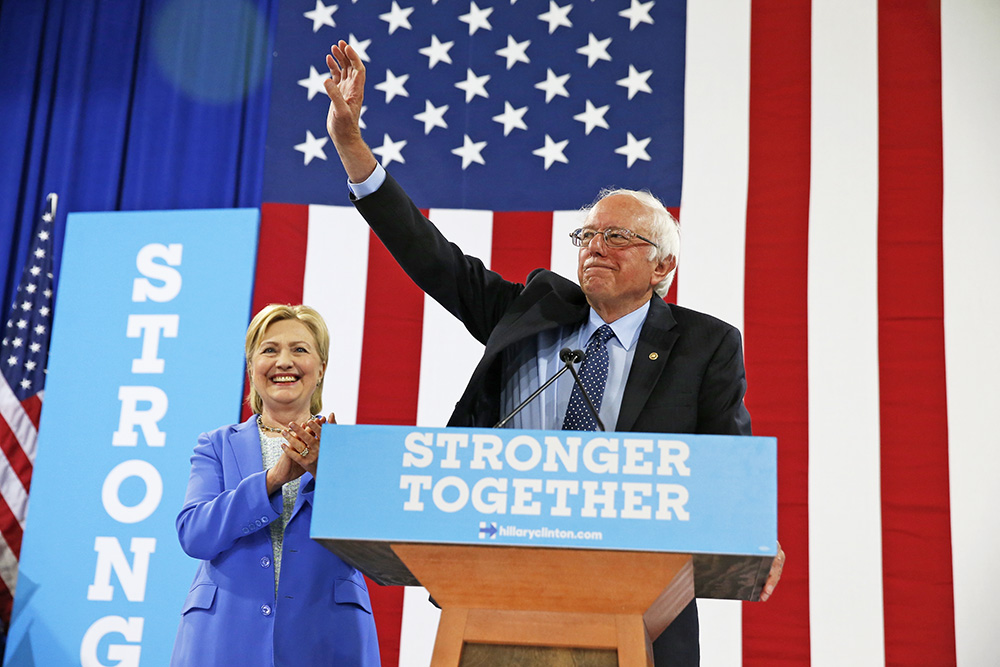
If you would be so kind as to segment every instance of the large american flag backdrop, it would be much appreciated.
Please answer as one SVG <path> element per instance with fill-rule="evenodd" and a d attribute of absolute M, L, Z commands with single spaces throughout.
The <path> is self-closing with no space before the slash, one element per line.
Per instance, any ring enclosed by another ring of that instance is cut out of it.
<path fill-rule="evenodd" d="M 350 40 L 369 67 L 363 129 L 377 156 L 453 241 L 513 281 L 541 265 L 574 277 L 575 255 L 566 236 L 601 186 L 646 187 L 680 215 L 684 243 L 676 289 L 668 298 L 729 320 L 743 330 L 753 430 L 779 442 L 779 537 L 789 557 L 780 586 L 768 603 L 701 602 L 703 665 L 904 665 L 991 664 L 1000 653 L 1000 635 L 990 627 L 1000 590 L 989 568 L 1000 555 L 995 474 L 1000 440 L 989 416 L 1000 398 L 997 348 L 1000 146 L 996 127 L 997 84 L 982 82 L 997 60 L 999 13 L 992 3 L 891 0 L 741 1 L 434 0 L 354 1 L 284 0 L 278 26 L 255 303 L 306 302 L 323 311 L 334 333 L 326 403 L 342 423 L 443 425 L 480 352 L 478 344 L 404 276 L 347 202 L 344 173 L 325 132 L 324 56 L 333 40 Z M 372 586 L 384 665 L 427 665 L 437 619 L 423 591 Z"/>

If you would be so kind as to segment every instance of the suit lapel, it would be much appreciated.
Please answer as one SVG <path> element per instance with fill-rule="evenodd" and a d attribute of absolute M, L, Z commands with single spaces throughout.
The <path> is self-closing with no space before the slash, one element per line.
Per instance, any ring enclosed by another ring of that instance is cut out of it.
<path fill-rule="evenodd" d="M 505 316 L 498 324 L 487 343 L 483 358 L 480 361 L 470 385 L 476 382 L 480 373 L 485 373 L 503 350 L 522 341 L 536 337 L 542 331 L 564 325 L 578 324 L 586 319 L 590 307 L 584 299 L 578 303 L 568 302 L 554 293 L 549 293 L 537 302 L 525 309 Z"/>
<path fill-rule="evenodd" d="M 235 433 L 229 438 L 227 443 L 231 450 L 239 471 L 240 479 L 244 479 L 250 475 L 263 470 L 263 463 L 261 451 L 259 431 L 256 427 L 256 414 L 251 418 L 235 427 Z"/>
<path fill-rule="evenodd" d="M 623 395 L 616 431 L 630 431 L 641 413 L 654 387 L 661 376 L 678 335 L 673 329 L 676 323 L 669 306 L 659 297 L 654 296 L 645 322 L 642 327 Z"/>
<path fill-rule="evenodd" d="M 578 302 L 568 302 L 555 293 L 550 292 L 536 303 L 520 312 L 512 313 L 510 317 L 505 316 L 497 326 L 487 346 L 499 351 L 527 338 L 536 336 L 544 330 L 570 324 L 576 324 L 586 319 L 590 307 L 583 298 Z"/>
<path fill-rule="evenodd" d="M 250 475 L 263 471 L 263 460 L 261 449 L 259 432 L 256 426 L 257 415 L 253 415 L 250 419 L 236 426 L 234 435 L 227 441 L 237 463 L 240 479 L 244 479 Z M 299 489 L 292 515 L 293 517 L 307 500 L 311 502 L 312 492 L 303 492 L 303 488 L 314 478 L 307 472 L 302 475 Z"/>

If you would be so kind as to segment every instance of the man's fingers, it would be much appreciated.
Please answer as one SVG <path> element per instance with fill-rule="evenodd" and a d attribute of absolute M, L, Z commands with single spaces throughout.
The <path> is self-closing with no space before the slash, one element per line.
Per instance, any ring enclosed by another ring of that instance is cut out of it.
<path fill-rule="evenodd" d="M 348 59 L 349 62 L 352 67 L 360 72 L 364 72 L 365 67 L 360 56 L 354 48 L 345 42 L 341 42 L 341 47 L 342 51 Z"/>
<path fill-rule="evenodd" d="M 341 77 L 341 73 L 340 68 L 333 56 L 328 54 L 326 57 L 326 63 L 329 70 L 331 78 L 335 84 L 338 83 Z"/>

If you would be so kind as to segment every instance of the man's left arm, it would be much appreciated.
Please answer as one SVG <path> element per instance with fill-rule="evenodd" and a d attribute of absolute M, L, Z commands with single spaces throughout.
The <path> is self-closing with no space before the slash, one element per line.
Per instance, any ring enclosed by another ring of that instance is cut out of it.
<path fill-rule="evenodd" d="M 746 388 L 746 383 L 741 338 L 738 330 L 731 327 L 721 339 L 710 360 L 699 390 L 697 428 L 696 432 L 704 434 L 751 435 L 751 419 L 743 401 Z"/>
<path fill-rule="evenodd" d="M 698 433 L 741 435 L 751 435 L 751 421 L 743 400 L 746 390 L 746 381 L 741 338 L 738 329 L 732 328 L 724 336 L 712 357 L 701 386 L 699 400 Z M 760 600 L 765 601 L 771 596 L 780 579 L 786 555 L 778 542 L 776 555 L 772 562 L 769 574 L 761 593 Z"/>

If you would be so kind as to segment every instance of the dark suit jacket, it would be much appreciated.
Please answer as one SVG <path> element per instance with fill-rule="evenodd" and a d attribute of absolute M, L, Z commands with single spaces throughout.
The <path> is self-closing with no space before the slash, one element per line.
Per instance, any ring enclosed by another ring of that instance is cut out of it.
<path fill-rule="evenodd" d="M 490 427 L 500 420 L 500 390 L 517 369 L 504 367 L 502 352 L 510 346 L 534 345 L 539 332 L 549 328 L 584 323 L 590 310 L 580 286 L 548 270 L 532 271 L 525 284 L 509 282 L 446 240 L 421 213 L 389 174 L 379 191 L 354 202 L 357 208 L 413 282 L 464 323 L 472 335 L 486 346 L 484 353 L 449 421 L 449 425 Z M 750 417 L 743 403 L 746 384 L 739 330 L 715 318 L 653 298 L 639 341 L 625 387 L 616 431 L 750 435 Z M 697 613 L 693 602 L 654 644 L 657 665 L 698 665 Z"/>

